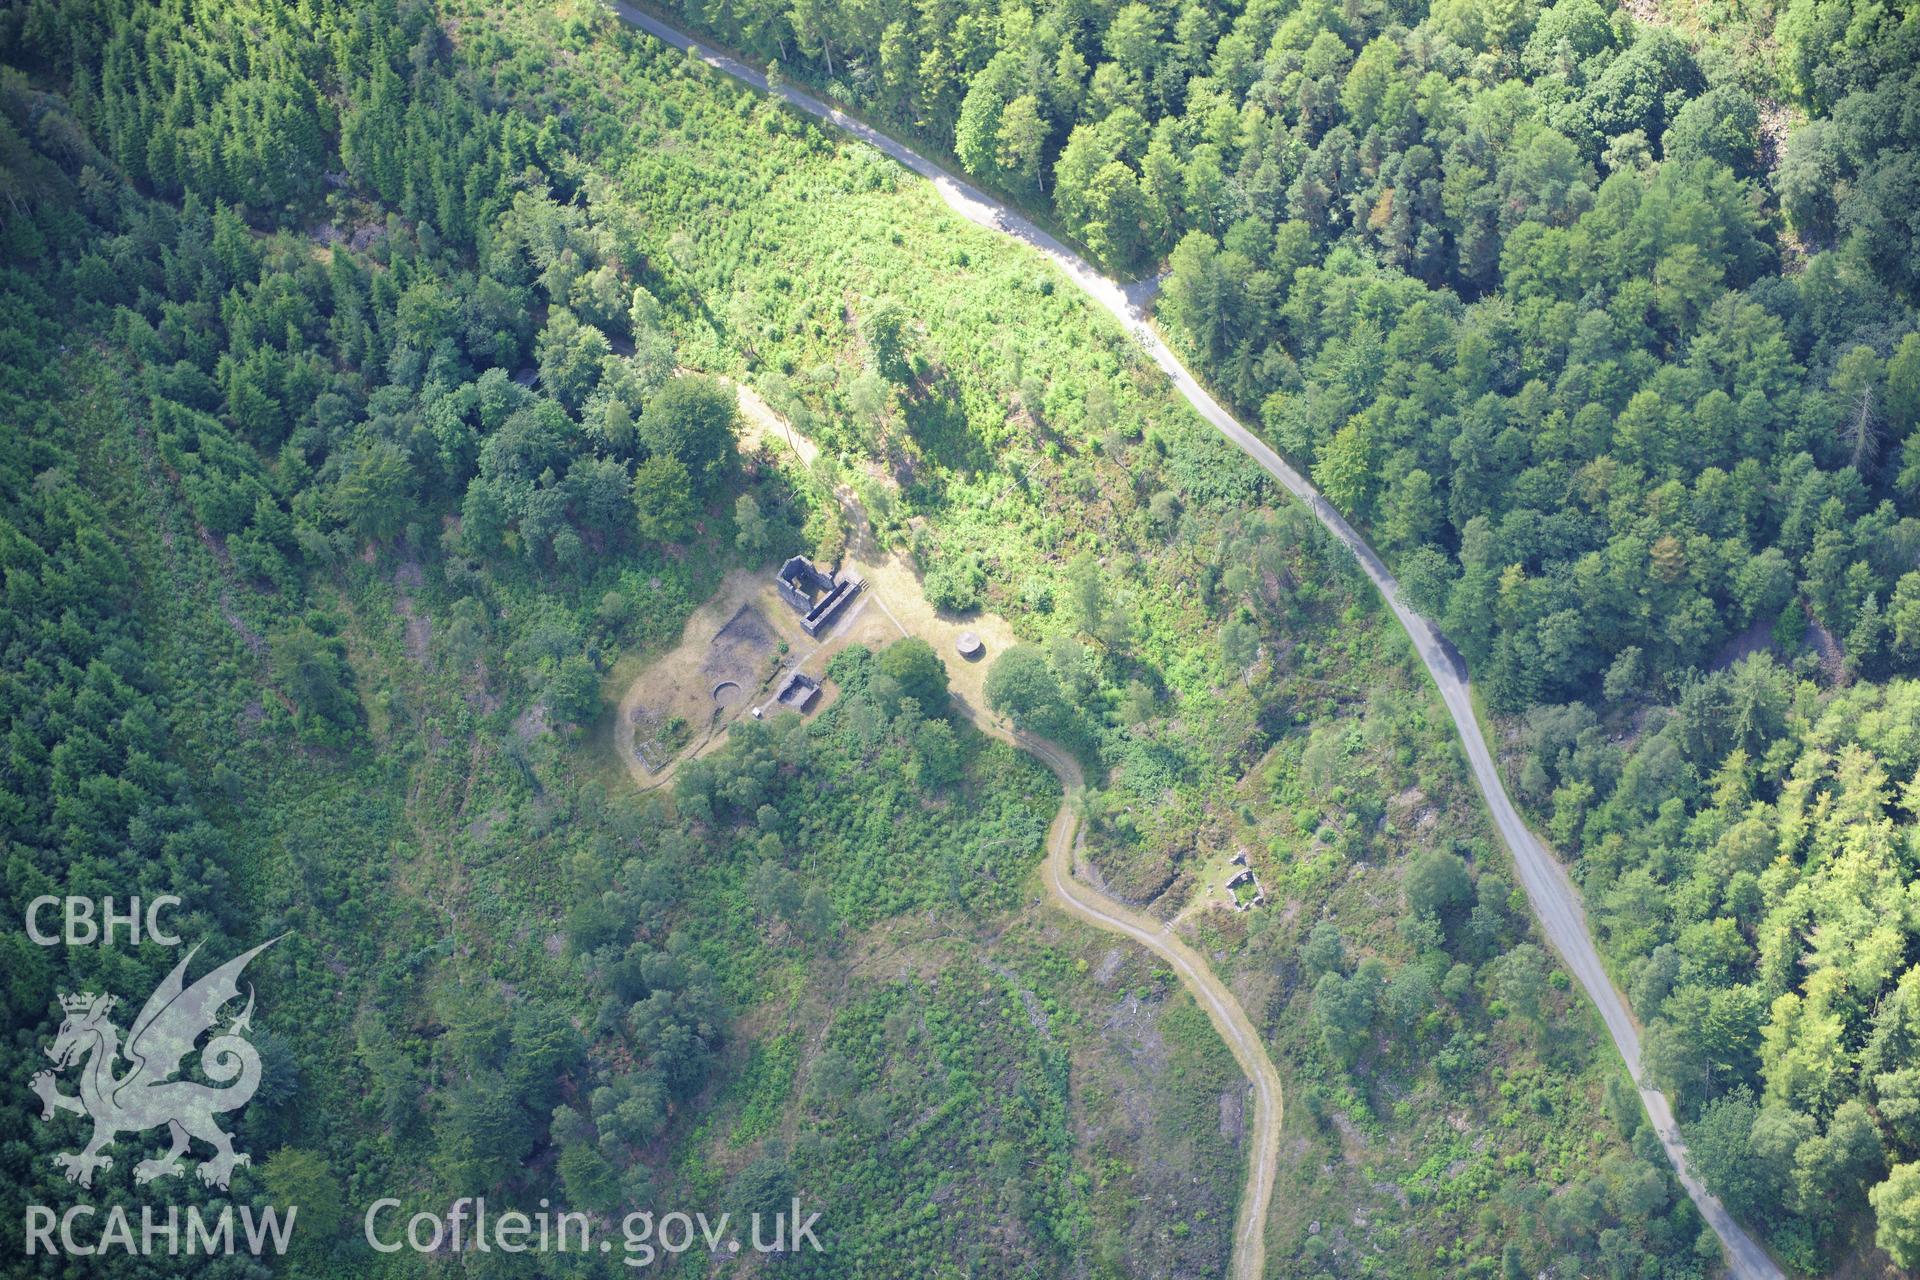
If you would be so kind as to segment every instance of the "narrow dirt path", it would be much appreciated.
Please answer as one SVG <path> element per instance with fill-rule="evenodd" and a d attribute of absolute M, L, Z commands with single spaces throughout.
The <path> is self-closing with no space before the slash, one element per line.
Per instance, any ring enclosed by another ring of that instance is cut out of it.
<path fill-rule="evenodd" d="M 1685 1191 L 1722 1243 L 1732 1280 L 1785 1280 L 1781 1269 L 1689 1169 L 1685 1144 L 1666 1096 L 1646 1082 L 1642 1069 L 1638 1029 L 1624 996 L 1614 987 L 1587 927 L 1583 901 L 1564 865 L 1527 827 L 1507 795 L 1475 715 L 1467 669 L 1438 627 L 1403 603 L 1396 581 L 1376 553 L 1305 477 L 1221 406 L 1152 330 L 1145 309 L 1158 287 L 1155 279 L 1122 284 L 1107 277 L 1033 221 L 890 136 L 789 84 L 772 91 L 786 103 L 873 147 L 929 181 L 957 215 L 1031 247 L 1049 260 L 1122 325 L 1200 416 L 1303 503 L 1351 551 L 1403 627 L 1443 697 L 1490 815 L 1514 857 L 1519 877 L 1544 934 L 1593 1003 L 1637 1087 L 1658 1138 Z M 764 73 L 619 0 L 612 0 L 616 13 L 643 31 L 762 92 L 770 91 Z"/>
<path fill-rule="evenodd" d="M 1283 1111 L 1283 1084 L 1260 1035 L 1238 1001 L 1203 958 L 1162 923 L 1117 903 L 1075 876 L 1079 823 L 1070 798 L 1085 783 L 1078 763 L 1057 745 L 1029 734 L 1001 729 L 956 697 L 954 706 L 983 732 L 1013 744 L 1037 757 L 1055 773 L 1066 793 L 1049 831 L 1042 877 L 1048 897 L 1057 907 L 1097 928 L 1125 937 L 1148 949 L 1168 965 L 1204 1011 L 1255 1089 L 1247 1181 L 1236 1218 L 1229 1274 L 1236 1280 L 1261 1280 L 1265 1273 L 1264 1230 L 1276 1176 Z"/>

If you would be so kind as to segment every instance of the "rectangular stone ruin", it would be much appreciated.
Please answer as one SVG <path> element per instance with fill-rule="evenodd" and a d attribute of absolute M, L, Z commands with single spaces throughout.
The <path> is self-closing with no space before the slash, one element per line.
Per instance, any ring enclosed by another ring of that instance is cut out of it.
<path fill-rule="evenodd" d="M 796 555 L 787 560 L 777 574 L 777 584 L 782 598 L 800 616 L 802 629 L 808 636 L 817 636 L 864 586 L 864 581 L 856 572 L 842 571 L 829 574 L 822 571 L 806 557 Z"/>
<path fill-rule="evenodd" d="M 819 696 L 821 687 L 818 681 L 796 670 L 784 677 L 775 692 L 775 703 L 803 712 L 809 711 Z"/>

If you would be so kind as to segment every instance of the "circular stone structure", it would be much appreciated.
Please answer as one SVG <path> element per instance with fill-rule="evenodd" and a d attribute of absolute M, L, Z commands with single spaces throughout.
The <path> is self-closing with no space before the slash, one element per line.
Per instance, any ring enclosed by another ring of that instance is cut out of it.
<path fill-rule="evenodd" d="M 956 640 L 956 649 L 961 656 L 970 661 L 979 657 L 984 651 L 984 645 L 980 638 L 971 631 L 963 631 Z"/>
<path fill-rule="evenodd" d="M 739 684 L 731 680 L 722 680 L 711 689 L 711 698 L 716 704 L 724 707 L 734 705 L 743 699 L 743 692 Z"/>

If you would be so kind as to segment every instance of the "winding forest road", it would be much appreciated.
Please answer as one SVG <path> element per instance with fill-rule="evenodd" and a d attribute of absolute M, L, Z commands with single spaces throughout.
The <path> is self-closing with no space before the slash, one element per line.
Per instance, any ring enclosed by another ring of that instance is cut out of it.
<path fill-rule="evenodd" d="M 1722 1242 L 1734 1280 L 1784 1280 L 1783 1272 L 1688 1169 L 1685 1147 L 1667 1098 L 1642 1078 L 1639 1031 L 1625 1000 L 1610 980 L 1586 925 L 1583 903 L 1565 868 L 1526 826 L 1507 794 L 1477 720 L 1465 665 L 1437 627 L 1403 603 L 1396 581 L 1374 551 L 1308 480 L 1223 408 L 1154 333 L 1144 311 L 1158 285 L 1152 279 L 1125 286 L 1106 277 L 1037 224 L 898 141 L 810 94 L 784 84 L 775 91 L 786 103 L 875 148 L 930 181 L 958 215 L 1026 244 L 1048 258 L 1120 322 L 1203 418 L 1303 503 L 1352 552 L 1397 617 L 1443 697 L 1490 815 L 1513 856 L 1525 892 L 1547 938 L 1595 1006 L 1635 1083 L 1659 1139 L 1691 1200 Z M 1186 973 L 1178 952 L 1192 957 L 1194 990 L 1225 989 L 1192 951 L 1153 924 L 1139 933 L 1111 903 L 1075 882 L 1071 874 L 1072 817 L 1063 808 L 1054 835 L 1066 824 L 1064 857 L 1049 844 L 1049 889 L 1092 923 L 1134 937 Z M 769 85 L 760 70 L 702 44 L 649 14 L 614 0 L 618 15 L 654 37 L 765 93 Z M 1249 1061 L 1217 1007 L 1207 1009 L 1245 1067 Z M 1235 1275 L 1258 1277 L 1261 1270 L 1241 1271 L 1243 1238 L 1235 1240 Z M 1059 772 L 1059 763 L 1028 738 L 1021 742 Z M 1263 1207 L 1274 1169 L 1269 1161 L 1262 1188 L 1258 1188 Z M 1256 1037 L 1252 1060 L 1273 1066 Z M 1259 1071 L 1249 1068 L 1249 1076 L 1261 1087 Z M 1254 1220 L 1257 1238 L 1265 1213 Z"/>

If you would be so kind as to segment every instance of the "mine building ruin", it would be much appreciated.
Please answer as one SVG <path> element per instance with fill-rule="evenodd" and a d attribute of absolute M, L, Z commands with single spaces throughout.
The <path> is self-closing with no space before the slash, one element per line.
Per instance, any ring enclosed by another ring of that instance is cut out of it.
<path fill-rule="evenodd" d="M 796 555 L 788 559 L 778 572 L 777 581 L 782 599 L 799 614 L 802 628 L 808 636 L 817 636 L 862 588 L 865 581 L 855 572 L 843 571 L 830 574 L 821 571 L 805 556 Z"/>

